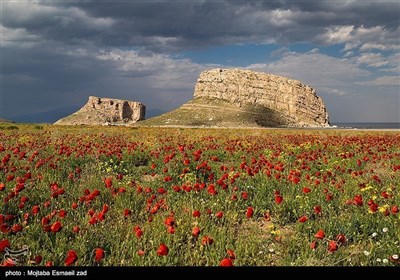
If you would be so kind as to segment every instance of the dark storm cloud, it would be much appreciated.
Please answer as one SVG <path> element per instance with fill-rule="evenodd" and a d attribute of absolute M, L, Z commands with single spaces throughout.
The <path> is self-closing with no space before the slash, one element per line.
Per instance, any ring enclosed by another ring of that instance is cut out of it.
<path fill-rule="evenodd" d="M 34 34 L 39 34 L 46 38 L 65 42 L 70 44 L 88 42 L 98 45 L 114 47 L 140 46 L 157 51 L 167 51 L 194 48 L 210 45 L 249 42 L 257 43 L 270 42 L 289 44 L 295 42 L 314 41 L 330 25 L 351 25 L 368 27 L 382 25 L 389 29 L 397 29 L 399 17 L 399 2 L 386 2 L 356 1 L 124 1 L 86 1 L 38 2 L 43 11 L 35 11 L 35 4 L 31 4 L 34 16 L 18 16 L 18 10 L 3 14 L 3 26 L 15 28 L 22 27 Z M 163 44 L 163 39 L 168 40 L 168 44 Z M 9 5 L 18 7 L 18 3 Z"/>

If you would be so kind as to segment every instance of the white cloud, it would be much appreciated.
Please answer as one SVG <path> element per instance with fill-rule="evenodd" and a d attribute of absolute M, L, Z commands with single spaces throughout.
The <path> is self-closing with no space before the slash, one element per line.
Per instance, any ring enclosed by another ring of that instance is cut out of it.
<path fill-rule="evenodd" d="M 380 53 L 362 53 L 361 55 L 356 58 L 357 63 L 366 65 L 370 67 L 381 67 L 388 64 L 390 62 Z"/>
<path fill-rule="evenodd" d="M 343 90 L 336 88 L 325 87 L 321 87 L 318 89 L 327 94 L 333 95 L 340 96 L 348 95 L 347 94 L 344 90 Z"/>
<path fill-rule="evenodd" d="M 343 51 L 349 51 L 357 49 L 360 51 L 373 50 L 373 49 L 389 51 L 395 51 L 400 49 L 399 45 L 400 39 L 400 27 L 394 30 L 389 30 L 384 26 L 380 25 L 367 28 L 363 26 L 357 27 L 353 25 L 340 26 L 328 27 L 325 33 L 317 36 L 317 40 L 327 45 L 344 43 L 345 45 Z"/>
<path fill-rule="evenodd" d="M 398 76 L 382 76 L 373 80 L 360 82 L 356 82 L 356 84 L 362 85 L 373 86 L 400 86 L 400 77 Z"/>
<path fill-rule="evenodd" d="M 279 9 L 277 10 L 273 10 L 269 12 L 268 13 L 268 21 L 274 26 L 281 27 L 285 27 L 289 26 L 293 24 L 292 18 L 294 13 L 290 10 L 283 10 Z"/>
<path fill-rule="evenodd" d="M 118 69 L 126 73 L 127 75 L 138 76 L 146 83 L 148 87 L 160 89 L 176 89 L 180 90 L 185 89 L 193 91 L 195 80 L 201 71 L 207 68 L 218 67 L 215 65 L 203 65 L 195 63 L 188 59 L 175 59 L 165 54 L 142 54 L 138 51 L 123 51 L 115 49 L 109 52 L 98 53 L 97 58 L 101 60 L 113 61 Z"/>
<path fill-rule="evenodd" d="M 368 43 L 363 44 L 359 49 L 360 51 L 371 50 L 375 50 L 373 49 L 385 51 L 390 50 L 400 50 L 400 45 L 390 44 L 392 45 L 387 45 L 375 43 L 368 42 Z"/>
<path fill-rule="evenodd" d="M 24 28 L 18 28 L 14 29 L 5 27 L 0 24 L 0 32 L 2 35 L 2 37 L 0 41 L 0 46 L 2 47 L 19 48 L 30 48 L 35 46 L 39 43 L 40 37 L 40 36 L 32 34 L 31 34 Z"/>
<path fill-rule="evenodd" d="M 349 41 L 353 38 L 351 34 L 354 29 L 354 25 L 348 25 L 346 26 L 336 26 L 327 28 L 327 30 L 325 34 L 320 35 L 320 39 L 327 44 L 333 44 L 344 43 Z"/>
<path fill-rule="evenodd" d="M 308 52 L 310 53 L 290 53 L 285 55 L 280 59 L 274 62 L 265 64 L 253 64 L 248 66 L 247 68 L 291 77 L 303 81 L 313 87 L 329 87 L 333 88 L 339 86 L 347 85 L 348 83 L 370 75 L 368 71 L 362 69 L 356 64 L 350 60 L 337 58 L 320 53 Z"/>

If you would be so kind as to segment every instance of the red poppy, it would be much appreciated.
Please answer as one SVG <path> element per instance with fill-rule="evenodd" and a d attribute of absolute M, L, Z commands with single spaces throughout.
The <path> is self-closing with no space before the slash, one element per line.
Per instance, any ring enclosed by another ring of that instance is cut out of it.
<path fill-rule="evenodd" d="M 174 226 L 168 226 L 167 231 L 169 234 L 174 234 L 175 233 L 175 229 Z"/>
<path fill-rule="evenodd" d="M 192 216 L 195 217 L 200 217 L 201 214 L 199 210 L 195 210 L 194 212 L 193 210 Z"/>
<path fill-rule="evenodd" d="M 37 255 L 34 259 L 34 261 L 36 264 L 40 264 L 41 263 L 43 258 L 42 257 L 41 255 Z"/>
<path fill-rule="evenodd" d="M 51 231 L 55 233 L 61 231 L 62 227 L 62 225 L 60 221 L 57 221 L 51 225 Z"/>
<path fill-rule="evenodd" d="M 104 181 L 106 188 L 111 188 L 112 186 L 112 179 L 110 178 L 106 178 Z"/>
<path fill-rule="evenodd" d="M 307 221 L 309 219 L 305 216 L 301 216 L 298 220 L 298 222 L 303 223 Z"/>
<path fill-rule="evenodd" d="M 105 213 L 103 212 L 99 212 L 101 213 L 98 213 L 97 217 L 99 221 L 104 221 L 105 219 Z"/>
<path fill-rule="evenodd" d="M 196 227 L 193 228 L 192 232 L 192 236 L 197 237 L 200 233 L 200 228 L 196 226 Z"/>
<path fill-rule="evenodd" d="M 95 213 L 94 209 L 90 209 L 88 212 L 89 216 L 91 216 L 92 217 Z"/>
<path fill-rule="evenodd" d="M 246 216 L 247 218 L 251 218 L 253 216 L 254 210 L 252 207 L 248 207 L 247 209 Z"/>
<path fill-rule="evenodd" d="M 310 248 L 313 250 L 316 249 L 317 245 L 318 244 L 316 240 L 315 240 L 310 244 Z"/>
<path fill-rule="evenodd" d="M 74 250 L 70 250 L 69 252 L 68 250 L 67 256 L 64 262 L 65 264 L 65 266 L 70 266 L 74 264 L 78 259 L 78 257 L 75 251 Z"/>
<path fill-rule="evenodd" d="M 49 261 L 47 261 L 45 265 L 46 267 L 50 267 L 53 266 L 53 262 Z"/>
<path fill-rule="evenodd" d="M 163 243 L 162 243 L 157 250 L 157 255 L 160 256 L 167 256 L 169 252 L 169 248 Z"/>
<path fill-rule="evenodd" d="M 124 214 L 123 212 L 124 216 L 124 217 L 128 217 L 131 213 L 131 210 L 126 208 L 125 210 L 124 208 Z"/>
<path fill-rule="evenodd" d="M 222 267 L 229 267 L 233 266 L 233 263 L 231 258 L 223 258 L 225 259 L 221 260 L 220 265 Z"/>
<path fill-rule="evenodd" d="M 15 233 L 22 231 L 23 228 L 22 225 L 18 224 L 14 224 L 11 228 L 11 230 L 14 234 Z"/>
<path fill-rule="evenodd" d="M 216 213 L 215 216 L 220 219 L 223 217 L 223 213 L 224 212 L 220 211 Z"/>
<path fill-rule="evenodd" d="M 280 195 L 276 195 L 275 197 L 275 201 L 277 204 L 281 204 L 283 200 L 283 197 Z"/>
<path fill-rule="evenodd" d="M 231 260 L 232 258 L 232 260 L 236 258 L 236 256 L 233 250 L 229 249 L 227 249 L 227 255 L 228 255 Z"/>
<path fill-rule="evenodd" d="M 302 191 L 304 192 L 302 193 L 307 193 L 311 192 L 311 189 L 307 187 L 304 187 Z"/>
<path fill-rule="evenodd" d="M 0 191 L 4 191 L 5 189 L 5 184 L 4 183 L 0 183 Z"/>
<path fill-rule="evenodd" d="M 5 248 L 10 248 L 10 244 L 8 240 L 7 239 L 3 239 L 0 243 L 0 253 L 5 251 Z"/>
<path fill-rule="evenodd" d="M 242 199 L 247 200 L 248 198 L 248 193 L 246 192 L 242 192 L 241 195 Z"/>
<path fill-rule="evenodd" d="M 334 252 L 338 249 L 337 242 L 333 240 L 330 240 L 328 244 L 328 251 L 330 252 Z"/>
<path fill-rule="evenodd" d="M 336 237 L 337 242 L 342 244 L 346 243 L 347 240 L 345 235 L 343 234 L 338 234 Z"/>
<path fill-rule="evenodd" d="M 40 209 L 41 208 L 37 205 L 34 205 L 32 208 L 32 214 L 35 215 L 39 213 Z"/>
<path fill-rule="evenodd" d="M 353 203 L 358 206 L 362 206 L 363 204 L 363 200 L 361 195 L 356 195 L 353 200 Z"/>
<path fill-rule="evenodd" d="M 78 226 L 74 226 L 73 229 L 74 234 L 75 233 L 79 233 L 80 229 L 80 227 Z"/>
<path fill-rule="evenodd" d="M 331 201 L 333 199 L 333 195 L 329 193 L 326 195 L 326 201 Z"/>
<path fill-rule="evenodd" d="M 399 209 L 398 206 L 395 205 L 391 207 L 391 210 L 392 214 L 396 214 L 399 213 Z"/>
<path fill-rule="evenodd" d="M 64 218 L 67 214 L 68 213 L 64 210 L 60 210 L 58 214 L 60 216 L 58 217 Z"/>
<path fill-rule="evenodd" d="M 143 250 L 138 250 L 137 254 L 140 256 L 144 256 L 145 255 L 145 251 Z"/>
<path fill-rule="evenodd" d="M 98 223 L 98 220 L 96 216 L 94 216 L 90 218 L 89 223 L 90 225 L 94 225 L 94 224 Z"/>
<path fill-rule="evenodd" d="M 143 234 L 143 232 L 139 227 L 136 231 L 135 229 L 135 235 L 138 237 L 136 238 L 140 238 Z"/>
<path fill-rule="evenodd" d="M 323 208 L 319 205 L 315 205 L 313 209 L 314 209 L 314 213 L 318 215 L 319 214 L 321 213 L 322 209 Z"/>
<path fill-rule="evenodd" d="M 315 234 L 315 238 L 320 239 L 324 239 L 325 235 L 324 231 L 321 229 Z"/>
<path fill-rule="evenodd" d="M 203 237 L 201 243 L 202 241 L 202 245 L 204 245 L 204 246 L 213 244 L 214 241 L 213 238 L 210 237 L 206 235 L 206 236 Z"/>
<path fill-rule="evenodd" d="M 172 177 L 168 175 L 169 176 L 164 177 L 164 182 L 168 182 L 172 181 Z"/>
<path fill-rule="evenodd" d="M 168 217 L 167 217 L 164 223 L 166 226 L 173 226 L 175 223 L 174 218 L 170 216 Z"/>
<path fill-rule="evenodd" d="M 98 262 L 102 259 L 104 258 L 105 254 L 103 249 L 101 248 L 96 248 L 95 251 L 95 261 Z"/>
<path fill-rule="evenodd" d="M 157 189 L 157 192 L 160 194 L 165 194 L 166 192 L 166 190 L 162 187 L 161 187 Z"/>

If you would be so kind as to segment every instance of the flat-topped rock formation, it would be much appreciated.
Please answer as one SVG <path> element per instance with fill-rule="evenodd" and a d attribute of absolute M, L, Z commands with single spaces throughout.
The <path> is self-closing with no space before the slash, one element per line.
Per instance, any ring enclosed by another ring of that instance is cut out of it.
<path fill-rule="evenodd" d="M 176 110 L 145 121 L 143 124 L 156 125 L 170 125 L 207 126 L 268 127 L 325 127 L 329 126 L 328 114 L 322 98 L 317 95 L 315 90 L 299 81 L 277 75 L 238 69 L 214 69 L 207 71 L 203 71 L 200 75 L 195 86 L 193 99 Z"/>
<path fill-rule="evenodd" d="M 55 124 L 60 125 L 129 125 L 145 119 L 145 105 L 139 102 L 117 99 L 105 98 L 90 96 L 88 102 L 79 110 L 71 115 L 57 121 Z"/>

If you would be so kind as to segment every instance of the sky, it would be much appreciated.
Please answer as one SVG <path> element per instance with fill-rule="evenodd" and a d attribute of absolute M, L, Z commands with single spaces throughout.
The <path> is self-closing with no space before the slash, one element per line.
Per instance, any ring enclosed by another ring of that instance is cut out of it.
<path fill-rule="evenodd" d="M 312 86 L 324 100 L 331 122 L 400 122 L 400 1 L 310 1 L 270 1 L 190 0 L 184 1 L 70 0 L 58 1 L 24 0 L 12 1 L 2 0 L 0 6 L 1 56 L 0 117 L 25 122 L 52 122 L 75 111 L 86 103 L 90 95 L 125 99 L 143 102 L 147 108 L 147 117 L 176 108 L 192 98 L 195 83 L 201 71 L 216 68 L 240 68 L 287 76 Z"/>

